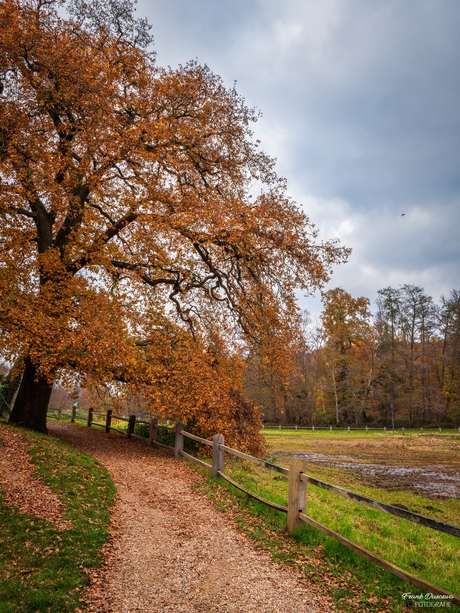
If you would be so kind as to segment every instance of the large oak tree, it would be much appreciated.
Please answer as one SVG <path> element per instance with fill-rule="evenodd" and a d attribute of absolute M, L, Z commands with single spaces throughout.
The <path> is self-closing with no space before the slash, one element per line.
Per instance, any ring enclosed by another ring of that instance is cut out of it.
<path fill-rule="evenodd" d="M 206 67 L 191 63 L 174 70 L 159 68 L 150 49 L 151 39 L 147 22 L 135 18 L 130 0 L 112 0 L 103 4 L 95 0 L 1 0 L 0 5 L 0 307 L 1 353 L 11 361 L 21 356 L 26 364 L 11 420 L 32 428 L 46 431 L 46 413 L 53 382 L 73 372 L 97 382 L 115 382 L 136 387 L 180 417 L 180 406 L 199 406 L 191 390 L 202 382 L 208 408 L 217 405 L 215 380 L 232 396 L 229 362 L 243 342 L 262 347 L 297 325 L 296 292 L 319 287 L 327 280 L 331 265 L 346 259 L 347 252 L 333 242 L 319 243 L 310 221 L 286 195 L 284 181 L 275 176 L 274 163 L 253 140 L 249 125 L 258 118 L 234 89 L 229 89 Z"/>

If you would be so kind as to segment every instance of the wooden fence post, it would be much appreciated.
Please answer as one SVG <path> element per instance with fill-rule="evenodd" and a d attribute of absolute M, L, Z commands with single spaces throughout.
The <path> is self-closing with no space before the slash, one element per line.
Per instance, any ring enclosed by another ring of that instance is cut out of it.
<path fill-rule="evenodd" d="M 330 425 L 330 432 L 332 432 L 332 425 Z"/>
<path fill-rule="evenodd" d="M 405 429 L 406 428 L 402 427 L 402 434 L 404 437 L 405 433 Z"/>
<path fill-rule="evenodd" d="M 88 410 L 87 426 L 90 427 L 92 426 L 93 416 L 93 407 L 90 407 Z"/>
<path fill-rule="evenodd" d="M 175 447 L 174 452 L 175 458 L 179 458 L 181 457 L 181 453 L 179 452 L 183 451 L 184 447 L 184 437 L 182 433 L 181 435 L 181 430 L 185 429 L 184 428 L 184 424 L 180 423 L 176 423 L 175 432 Z"/>
<path fill-rule="evenodd" d="M 366 433 L 368 433 L 368 426 L 366 426 L 365 431 L 366 429 Z"/>
<path fill-rule="evenodd" d="M 347 429 L 348 433 L 350 433 L 350 426 L 348 426 Z"/>
<path fill-rule="evenodd" d="M 420 432 L 423 433 L 423 427 L 420 427 Z"/>
<path fill-rule="evenodd" d="M 313 424 L 312 426 L 312 432 L 316 431 L 315 430 L 315 426 Z"/>
<path fill-rule="evenodd" d="M 306 482 L 300 480 L 300 474 L 302 473 L 307 474 L 307 461 L 300 459 L 292 459 L 289 466 L 289 481 L 288 504 L 288 528 L 289 534 L 303 523 L 302 522 L 299 517 L 299 512 L 306 513 Z"/>
<path fill-rule="evenodd" d="M 72 406 L 71 419 L 71 423 L 74 423 L 76 418 L 76 406 L 74 405 Z"/>
<path fill-rule="evenodd" d="M 278 429 L 281 430 L 281 424 L 279 424 Z"/>
<path fill-rule="evenodd" d="M 442 432 L 442 428 L 440 426 L 439 428 L 439 432 L 441 433 Z"/>
<path fill-rule="evenodd" d="M 62 407 L 59 407 L 57 411 L 57 420 L 61 420 L 62 414 Z"/>
<path fill-rule="evenodd" d="M 295 426 L 295 431 L 299 430 L 298 429 L 297 423 Z"/>
<path fill-rule="evenodd" d="M 129 416 L 128 427 L 126 437 L 129 438 L 130 438 L 134 430 L 134 426 L 136 421 L 136 415 L 131 415 Z"/>
<path fill-rule="evenodd" d="M 150 445 L 157 440 L 158 424 L 158 418 L 152 418 L 150 422 L 149 438 L 148 445 Z"/>
<path fill-rule="evenodd" d="M 384 434 L 386 434 L 386 430 L 387 430 L 385 426 L 384 428 Z"/>
<path fill-rule="evenodd" d="M 110 409 L 107 410 L 106 419 L 106 423 L 105 430 L 107 434 L 108 432 L 109 434 L 111 425 L 112 417 L 112 410 Z"/>
<path fill-rule="evenodd" d="M 213 436 L 213 444 L 212 467 L 212 476 L 217 479 L 218 475 L 218 471 L 224 471 L 224 451 L 220 449 L 219 445 L 224 445 L 224 436 L 221 434 L 217 434 Z"/>

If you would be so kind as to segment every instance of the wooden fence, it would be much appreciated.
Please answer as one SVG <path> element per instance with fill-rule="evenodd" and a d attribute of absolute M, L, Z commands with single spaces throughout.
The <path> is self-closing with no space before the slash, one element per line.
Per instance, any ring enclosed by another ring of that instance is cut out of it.
<path fill-rule="evenodd" d="M 367 433 L 371 431 L 382 432 L 385 434 L 388 432 L 396 433 L 400 432 L 403 436 L 408 431 L 418 431 L 422 434 L 425 432 L 447 432 L 460 433 L 460 426 L 444 427 L 438 426 L 440 427 L 402 427 L 396 428 L 388 427 L 379 427 L 381 428 L 367 426 L 363 427 L 337 426 L 299 426 L 295 424 L 293 425 L 269 424 L 263 424 L 261 428 L 268 430 L 279 430 L 309 431 L 313 432 L 322 430 L 332 432 L 365 432 Z"/>
<path fill-rule="evenodd" d="M 87 412 L 79 411 L 75 405 L 70 410 L 66 410 L 61 407 L 54 409 L 48 409 L 47 413 L 48 415 L 52 414 L 58 420 L 64 420 L 68 417 L 73 424 L 77 419 L 79 420 L 86 419 L 87 415 Z"/>
<path fill-rule="evenodd" d="M 220 477 L 242 492 L 272 508 L 287 514 L 287 531 L 292 532 L 304 522 L 324 533 L 386 570 L 428 592 L 446 597 L 452 603 L 460 607 L 460 597 L 419 578 L 379 557 L 318 522 L 307 515 L 307 484 L 319 487 L 351 500 L 365 504 L 381 511 L 456 537 L 460 538 L 460 527 L 435 520 L 389 504 L 383 503 L 356 493 L 308 476 L 308 463 L 301 459 L 292 459 L 289 469 L 279 466 L 229 447 L 224 444 L 224 435 L 216 434 L 211 441 L 186 432 L 184 424 L 180 423 L 175 425 L 174 447 L 157 442 L 158 427 L 158 419 L 154 418 L 149 421 L 136 421 L 136 415 L 126 417 L 113 415 L 111 409 L 105 413 L 96 413 L 92 408 L 88 412 L 87 426 L 97 425 L 105 428 L 106 432 L 116 431 L 130 438 L 137 438 L 173 453 L 176 458 L 184 458 L 210 471 L 215 478 Z M 288 477 L 288 506 L 286 507 L 265 499 L 251 492 L 230 478 L 224 471 L 224 453 L 258 464 Z M 212 458 L 211 463 L 204 461 L 183 450 L 185 437 L 201 444 L 212 447 Z M 134 434 L 135 423 L 150 423 L 148 439 Z M 111 426 L 113 418 L 129 423 L 125 432 Z M 93 422 L 93 415 L 105 418 L 105 423 Z"/>

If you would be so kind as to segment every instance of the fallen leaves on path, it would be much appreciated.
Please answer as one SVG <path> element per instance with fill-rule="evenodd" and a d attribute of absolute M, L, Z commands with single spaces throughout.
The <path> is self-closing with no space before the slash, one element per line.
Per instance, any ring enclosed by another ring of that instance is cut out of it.
<path fill-rule="evenodd" d="M 103 551 L 106 562 L 103 568 L 90 574 L 91 585 L 86 595 L 85 610 L 89 613 L 146 613 L 152 611 L 175 613 L 325 613 L 334 611 L 331 601 L 313 592 L 293 569 L 281 567 L 273 562 L 269 554 L 254 548 L 248 538 L 236 530 L 229 518 L 217 511 L 207 498 L 190 489 L 201 477 L 184 463 L 166 456 L 163 452 L 146 447 L 142 442 L 124 439 L 115 434 L 107 434 L 95 430 L 54 422 L 50 429 L 64 441 L 97 457 L 108 469 L 117 487 L 117 499 L 113 515 L 112 538 Z"/>

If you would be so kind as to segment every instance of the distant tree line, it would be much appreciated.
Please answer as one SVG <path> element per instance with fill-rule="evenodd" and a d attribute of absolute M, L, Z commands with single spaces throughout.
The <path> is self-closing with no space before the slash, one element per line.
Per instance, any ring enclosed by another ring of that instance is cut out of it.
<path fill-rule="evenodd" d="M 393 417 L 397 424 L 412 426 L 460 422 L 460 290 L 454 290 L 436 304 L 423 288 L 415 285 L 404 285 L 398 288 L 389 287 L 379 290 L 376 311 L 372 314 L 369 301 L 366 297 L 354 298 L 342 288 L 331 289 L 323 296 L 323 310 L 318 324 L 313 326 L 306 312 L 302 331 L 292 353 L 292 362 L 286 364 L 284 372 L 262 368 L 256 355 L 249 358 L 246 376 L 246 394 L 263 407 L 265 421 L 304 425 L 321 424 L 362 425 L 369 424 L 390 425 Z"/>

